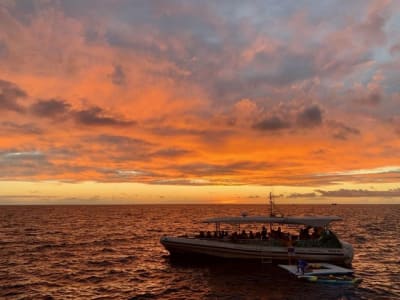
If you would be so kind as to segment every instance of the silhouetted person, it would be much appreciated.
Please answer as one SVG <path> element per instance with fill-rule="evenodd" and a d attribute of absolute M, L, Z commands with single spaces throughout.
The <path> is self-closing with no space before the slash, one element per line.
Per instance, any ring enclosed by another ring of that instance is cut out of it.
<path fill-rule="evenodd" d="M 250 239 L 254 239 L 254 235 L 252 231 L 250 231 L 249 236 Z"/>
<path fill-rule="evenodd" d="M 267 231 L 264 225 L 262 228 L 261 234 L 261 238 L 262 240 L 266 240 L 267 238 Z"/>

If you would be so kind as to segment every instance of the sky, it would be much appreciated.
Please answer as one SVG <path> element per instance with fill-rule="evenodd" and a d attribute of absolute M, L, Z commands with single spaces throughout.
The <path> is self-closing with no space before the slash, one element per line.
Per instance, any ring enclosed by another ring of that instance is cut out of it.
<path fill-rule="evenodd" d="M 0 204 L 195 203 L 264 203 L 270 191 L 283 202 L 298 203 L 400 203 L 400 0 L 322 0 L 205 1 L 55 0 L 0 0 Z"/>

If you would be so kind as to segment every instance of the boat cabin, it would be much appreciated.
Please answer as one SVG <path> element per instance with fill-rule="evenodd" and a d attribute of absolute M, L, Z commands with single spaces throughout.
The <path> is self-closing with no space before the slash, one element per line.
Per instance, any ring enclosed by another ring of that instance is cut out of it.
<path fill-rule="evenodd" d="M 329 228 L 329 223 L 342 220 L 339 216 L 299 216 L 291 217 L 251 216 L 243 215 L 239 217 L 228 217 L 212 218 L 204 220 L 203 223 L 210 224 L 215 224 L 215 230 L 201 231 L 195 238 L 219 240 L 226 242 L 253 244 L 259 243 L 264 245 L 277 246 L 313 247 L 326 248 L 341 248 L 342 245 L 337 237 Z"/>

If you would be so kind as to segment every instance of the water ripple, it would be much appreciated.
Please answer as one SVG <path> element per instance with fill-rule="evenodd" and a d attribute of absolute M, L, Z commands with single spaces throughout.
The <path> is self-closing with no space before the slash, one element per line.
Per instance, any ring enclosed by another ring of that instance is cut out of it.
<path fill-rule="evenodd" d="M 262 214 L 266 208 L 255 205 L 193 205 L 189 207 L 184 205 L 166 206 L 143 205 L 139 206 L 82 206 L 2 207 L 0 213 L 0 298 L 13 299 L 189 299 L 294 299 L 400 299 L 400 223 L 400 205 L 339 205 L 335 206 L 309 205 L 281 206 L 280 210 L 287 214 L 337 214 L 345 220 L 333 224 L 333 229 L 345 240 L 353 244 L 355 251 L 353 267 L 357 275 L 363 278 L 363 283 L 357 288 L 351 286 L 339 287 L 300 282 L 274 266 L 222 263 L 182 262 L 173 262 L 159 243 L 159 238 L 164 234 L 192 234 L 198 232 L 201 219 L 221 215 L 239 215 L 243 211 L 253 214 Z"/>

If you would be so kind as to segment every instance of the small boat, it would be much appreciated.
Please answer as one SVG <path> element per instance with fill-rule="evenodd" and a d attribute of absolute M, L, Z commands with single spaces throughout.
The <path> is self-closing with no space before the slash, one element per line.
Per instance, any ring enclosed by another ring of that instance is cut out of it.
<path fill-rule="evenodd" d="M 249 216 L 245 214 L 235 217 L 220 217 L 203 220 L 204 224 L 215 224 L 215 231 L 202 231 L 198 234 L 193 236 L 186 235 L 177 237 L 171 236 L 163 236 L 160 240 L 161 244 L 170 252 L 171 256 L 202 255 L 220 258 L 254 260 L 259 260 L 263 262 L 286 261 L 302 259 L 311 262 L 328 262 L 346 265 L 350 265 L 353 258 L 353 247 L 336 236 L 329 227 L 330 222 L 342 220 L 336 216 L 284 216 L 275 212 L 271 194 L 270 197 L 270 216 Z M 254 232 L 240 231 L 240 225 L 242 228 L 262 227 L 262 230 Z M 314 231 L 312 235 L 308 232 L 312 227 Z M 230 231 L 221 226 L 230 226 Z"/>
<path fill-rule="evenodd" d="M 353 276 L 353 270 L 332 264 L 326 263 L 309 263 L 306 270 L 303 274 L 297 265 L 282 265 L 284 264 L 277 265 L 281 268 L 296 276 L 298 279 L 305 280 L 311 282 L 317 283 L 334 284 L 345 284 L 357 285 L 362 282 L 362 278 L 357 278 Z"/>
<path fill-rule="evenodd" d="M 361 280 L 363 279 L 350 276 L 345 276 L 347 275 L 341 276 L 330 275 L 326 276 L 319 276 L 312 275 L 308 276 L 298 276 L 299 279 L 308 280 L 306 281 L 317 283 L 331 284 L 346 285 L 358 285 L 363 281 Z"/>

